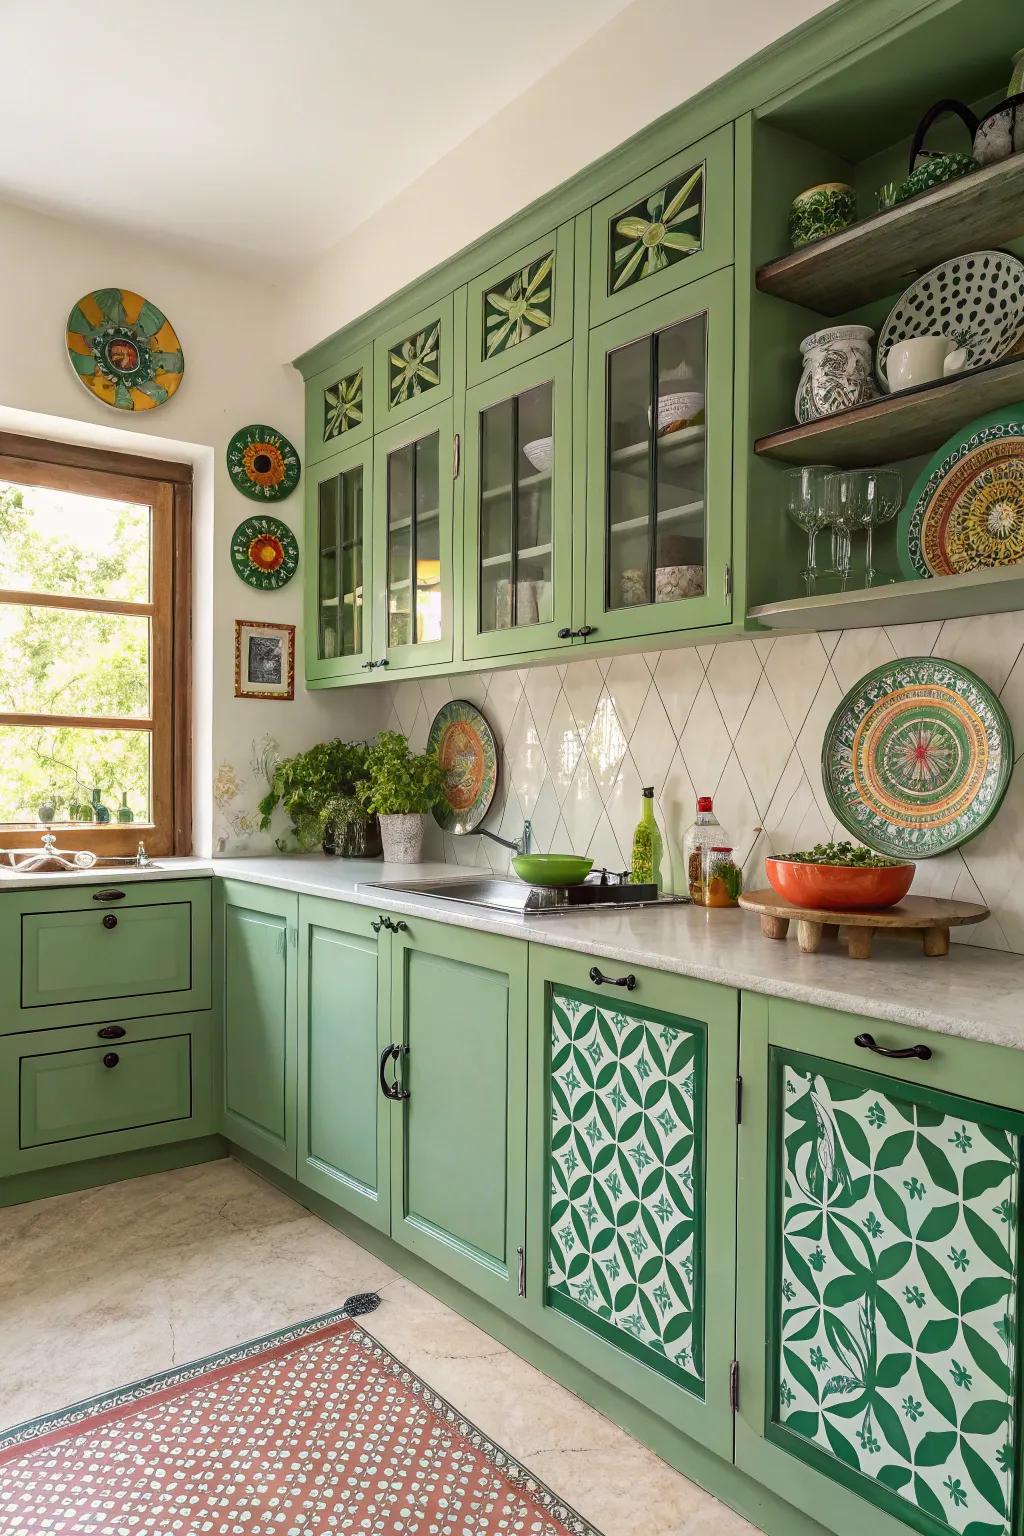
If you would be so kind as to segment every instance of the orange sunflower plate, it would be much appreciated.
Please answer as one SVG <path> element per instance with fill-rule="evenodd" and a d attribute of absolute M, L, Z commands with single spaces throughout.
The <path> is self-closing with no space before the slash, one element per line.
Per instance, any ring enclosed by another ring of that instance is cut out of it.
<path fill-rule="evenodd" d="M 290 528 L 277 518 L 257 514 L 243 521 L 235 530 L 231 544 L 231 560 L 237 575 L 248 585 L 259 590 L 277 590 L 291 580 L 297 569 L 299 555 L 298 544 Z"/>
<path fill-rule="evenodd" d="M 301 468 L 298 453 L 288 439 L 276 429 L 260 424 L 252 424 L 239 429 L 230 440 L 227 451 L 227 467 L 233 483 L 240 492 L 254 500 L 263 502 L 280 501 L 290 495 L 297 485 Z"/>

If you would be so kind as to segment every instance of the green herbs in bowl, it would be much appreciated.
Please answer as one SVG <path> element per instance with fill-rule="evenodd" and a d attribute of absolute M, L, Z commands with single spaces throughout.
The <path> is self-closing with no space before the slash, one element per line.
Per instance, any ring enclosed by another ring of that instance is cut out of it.
<path fill-rule="evenodd" d="M 809 851 L 769 857 L 765 860 L 766 876 L 775 893 L 799 907 L 830 912 L 834 910 L 883 910 L 901 901 L 911 887 L 915 871 L 914 863 L 894 860 L 848 842 L 817 845 Z"/>
<path fill-rule="evenodd" d="M 781 854 L 772 856 L 789 863 L 814 864 L 856 868 L 880 868 L 897 866 L 905 862 L 887 857 L 865 847 L 845 841 L 838 843 L 818 844 L 808 851 Z"/>

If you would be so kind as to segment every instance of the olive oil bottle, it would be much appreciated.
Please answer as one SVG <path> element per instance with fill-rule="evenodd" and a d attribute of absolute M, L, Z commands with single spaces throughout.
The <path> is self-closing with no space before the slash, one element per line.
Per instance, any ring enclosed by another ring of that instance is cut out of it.
<path fill-rule="evenodd" d="M 654 816 L 654 787 L 645 787 L 642 792 L 642 816 L 633 834 L 630 878 L 634 884 L 655 884 L 660 894 L 663 887 L 662 875 L 663 843 L 661 833 Z"/>

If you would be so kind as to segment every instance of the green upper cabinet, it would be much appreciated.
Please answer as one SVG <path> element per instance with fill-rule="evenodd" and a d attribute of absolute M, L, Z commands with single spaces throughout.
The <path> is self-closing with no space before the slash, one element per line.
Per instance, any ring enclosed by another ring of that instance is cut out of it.
<path fill-rule="evenodd" d="M 751 1086 L 742 1139 L 741 1187 L 747 1189 L 749 1260 L 740 1270 L 741 1409 L 737 1449 L 739 1463 L 841 1533 L 903 1531 L 1009 1536 L 1018 1529 L 1020 1342 L 1019 1231 L 1024 1094 L 1010 1053 L 976 1043 L 879 1024 L 865 1035 L 863 1020 L 772 1000 L 757 1000 L 744 1016 L 744 1080 Z"/>
<path fill-rule="evenodd" d="M 590 333 L 586 586 L 586 625 L 596 641 L 722 624 L 731 618 L 733 327 L 733 279 L 730 270 L 717 272 L 607 322 Z"/>
<path fill-rule="evenodd" d="M 478 384 L 467 392 L 464 462 L 464 655 L 469 658 L 515 654 L 554 647 L 559 629 L 570 624 L 572 601 L 572 347 L 568 344 Z"/>
<path fill-rule="evenodd" d="M 735 1241 L 735 1088 L 739 1000 L 732 989 L 531 945 L 530 1010 L 528 1299 L 531 1324 L 555 1345 L 722 1455 L 731 1454 L 732 1427 L 729 1400 Z"/>
<path fill-rule="evenodd" d="M 371 525 L 373 458 L 373 441 L 366 436 L 361 442 L 336 452 L 306 470 L 306 531 L 307 569 L 304 588 L 305 614 L 306 677 L 310 679 L 340 678 L 366 669 L 372 652 L 371 621 L 372 529 Z"/>
<path fill-rule="evenodd" d="M 306 382 L 306 468 L 338 450 L 347 449 L 369 438 L 373 432 L 372 348 L 367 347 L 349 355 L 327 369 L 321 371 Z"/>
<path fill-rule="evenodd" d="M 569 222 L 500 261 L 468 285 L 467 344 L 467 380 L 471 386 L 571 340 L 573 325 L 573 223 Z"/>
<path fill-rule="evenodd" d="M 454 652 L 454 615 L 453 550 L 455 468 L 459 451 L 449 399 L 374 437 L 374 643 L 375 660 L 393 671 L 452 661 Z"/>
<path fill-rule="evenodd" d="M 436 303 L 393 324 L 374 344 L 374 427 L 378 433 L 452 396 L 453 389 L 455 340 L 453 296 L 449 295 Z"/>
<path fill-rule="evenodd" d="M 595 326 L 731 263 L 733 256 L 733 130 L 730 124 L 635 179 L 594 206 L 591 212 L 591 284 L 590 323 Z"/>

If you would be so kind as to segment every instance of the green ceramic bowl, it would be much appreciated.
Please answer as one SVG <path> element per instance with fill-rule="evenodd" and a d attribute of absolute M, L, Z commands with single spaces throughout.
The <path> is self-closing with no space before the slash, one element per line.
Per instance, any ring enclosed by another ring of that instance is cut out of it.
<path fill-rule="evenodd" d="M 582 883 L 593 867 L 593 860 L 589 858 L 551 853 L 542 854 L 516 855 L 511 861 L 513 870 L 520 879 L 533 886 L 554 888 L 574 885 Z"/>

